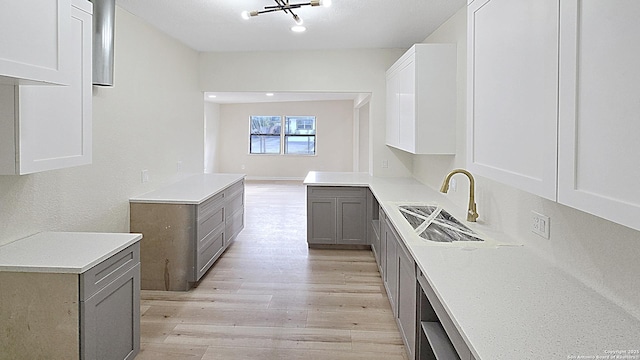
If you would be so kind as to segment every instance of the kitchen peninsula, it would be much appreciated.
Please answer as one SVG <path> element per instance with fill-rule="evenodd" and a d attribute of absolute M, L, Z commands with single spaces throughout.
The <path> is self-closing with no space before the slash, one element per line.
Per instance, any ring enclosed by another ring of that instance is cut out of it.
<path fill-rule="evenodd" d="M 427 285 L 432 293 L 429 299 L 454 346 L 460 359 L 491 359 L 567 359 L 580 356 L 605 356 L 612 351 L 622 351 L 632 359 L 640 359 L 640 320 L 598 292 L 540 257 L 514 239 L 493 231 L 481 222 L 475 224 L 464 222 L 467 226 L 490 239 L 493 244 L 467 244 L 437 243 L 419 238 L 397 208 L 399 203 L 423 203 L 438 204 L 459 219 L 466 218 L 466 211 L 453 204 L 442 194 L 410 178 L 381 178 L 358 173 L 309 172 L 304 182 L 306 186 L 357 187 L 368 187 L 379 204 L 380 216 L 378 220 L 368 219 L 372 226 L 386 218 L 392 232 L 397 234 L 399 246 L 407 250 L 415 264 L 414 272 L 425 280 L 414 286 L 417 294 L 421 286 Z M 395 272 L 382 267 L 381 260 L 386 254 L 376 254 L 385 285 L 394 284 L 384 277 Z M 406 344 L 409 350 L 413 345 L 418 352 L 420 339 L 416 337 L 414 344 Z M 419 317 L 414 325 L 421 326 Z"/>

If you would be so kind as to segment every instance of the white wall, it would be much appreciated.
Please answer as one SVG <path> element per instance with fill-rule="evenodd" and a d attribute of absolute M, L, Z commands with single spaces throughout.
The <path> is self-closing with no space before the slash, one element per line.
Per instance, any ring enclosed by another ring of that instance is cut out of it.
<path fill-rule="evenodd" d="M 370 110 L 370 135 L 372 171 L 377 176 L 411 176 L 411 156 L 407 153 L 384 146 L 386 86 L 385 71 L 406 51 L 399 49 L 369 49 L 364 50 L 293 51 L 277 52 L 239 52 L 205 53 L 200 56 L 201 90 L 214 92 L 235 91 L 283 91 L 348 92 L 371 93 Z M 382 160 L 389 161 L 389 168 L 381 168 Z M 221 158 L 226 155 L 220 153 Z"/>
<path fill-rule="evenodd" d="M 481 219 L 492 228 L 522 240 L 525 245 L 556 265 L 572 274 L 621 305 L 636 315 L 640 317 L 640 260 L 640 232 L 501 184 L 482 177 L 476 177 L 478 211 Z M 437 189 L 445 175 L 453 168 L 465 166 L 466 138 L 466 8 L 463 8 L 424 41 L 430 43 L 448 42 L 458 44 L 458 88 L 456 157 L 413 156 L 413 177 Z M 546 240 L 530 232 L 530 215 L 532 210 L 551 217 L 551 238 Z M 466 207 L 468 181 L 461 176 L 457 192 L 448 195 L 462 207 Z"/>
<path fill-rule="evenodd" d="M 93 107 L 93 165 L 22 176 L 0 176 L 0 244 L 41 231 L 57 230 L 63 231 L 129 232 L 128 198 L 150 190 L 176 174 L 177 161 L 182 160 L 184 172 L 203 172 L 203 115 L 202 96 L 198 84 L 198 54 L 147 25 L 118 7 L 116 15 L 115 88 L 94 88 Z M 141 184 L 141 169 L 148 169 L 152 182 Z"/>
<path fill-rule="evenodd" d="M 219 164 L 220 172 L 247 174 L 248 178 L 293 179 L 303 179 L 309 171 L 352 171 L 353 145 L 353 101 L 323 101 L 240 104 L 220 104 L 220 136 L 218 140 Z M 316 116 L 316 156 L 249 155 L 249 118 L 253 115 L 282 115 Z"/>
<path fill-rule="evenodd" d="M 212 173 L 219 172 L 219 158 L 218 143 L 220 136 L 220 105 L 218 104 L 205 101 L 204 109 L 205 119 L 204 154 L 204 173 Z"/>
<path fill-rule="evenodd" d="M 358 167 L 355 171 L 369 173 L 369 152 L 370 146 L 368 133 L 371 131 L 369 124 L 370 120 L 370 104 L 367 103 L 357 109 L 358 115 L 358 128 L 357 126 L 358 136 Z"/>

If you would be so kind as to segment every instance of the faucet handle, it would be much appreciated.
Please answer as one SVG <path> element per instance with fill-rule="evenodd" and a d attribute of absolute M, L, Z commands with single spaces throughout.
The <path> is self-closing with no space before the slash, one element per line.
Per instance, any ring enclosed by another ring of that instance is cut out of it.
<path fill-rule="evenodd" d="M 472 206 L 468 211 L 467 216 L 467 221 L 472 222 L 476 222 L 476 221 L 479 216 L 478 212 L 477 214 L 477 209 L 475 201 Z"/>

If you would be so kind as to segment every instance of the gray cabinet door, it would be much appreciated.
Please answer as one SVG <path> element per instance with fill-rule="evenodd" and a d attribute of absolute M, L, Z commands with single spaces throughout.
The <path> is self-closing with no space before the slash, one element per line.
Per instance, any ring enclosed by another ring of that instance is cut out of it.
<path fill-rule="evenodd" d="M 140 350 L 140 264 L 137 264 L 97 293 L 81 303 L 81 359 L 86 360 L 92 359 L 111 360 L 133 359 Z"/>
<path fill-rule="evenodd" d="M 397 301 L 399 330 L 408 349 L 410 359 L 414 358 L 415 350 L 416 325 L 417 285 L 415 266 L 413 259 L 405 249 L 403 245 L 399 244 L 397 251 L 399 264 L 398 265 L 399 272 L 398 277 L 398 297 Z"/>
<path fill-rule="evenodd" d="M 366 232 L 366 198 L 337 198 L 337 238 L 336 242 L 339 244 L 345 244 L 364 245 L 367 243 Z"/>
<path fill-rule="evenodd" d="M 385 255 L 386 261 L 386 270 L 385 283 L 387 286 L 387 291 L 393 313 L 396 318 L 397 316 L 397 300 L 398 278 L 398 258 L 397 254 L 398 246 L 398 242 L 397 235 L 387 220 L 386 222 L 385 231 L 386 251 Z"/>
<path fill-rule="evenodd" d="M 307 205 L 307 238 L 309 244 L 336 244 L 336 219 L 336 198 L 308 198 Z"/>
<path fill-rule="evenodd" d="M 386 271 L 387 255 L 386 256 L 387 251 L 386 236 L 387 230 L 386 215 L 381 209 L 380 214 L 380 240 L 379 244 L 380 252 L 379 256 L 380 260 L 379 264 L 381 276 L 386 286 L 386 281 L 387 269 Z"/>

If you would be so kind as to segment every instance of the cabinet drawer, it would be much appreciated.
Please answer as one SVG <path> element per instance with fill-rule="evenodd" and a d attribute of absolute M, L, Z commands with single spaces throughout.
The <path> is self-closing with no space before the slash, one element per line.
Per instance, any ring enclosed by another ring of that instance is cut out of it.
<path fill-rule="evenodd" d="M 366 198 L 366 187 L 350 187 L 342 186 L 344 187 L 316 186 L 308 186 L 307 189 L 307 195 L 311 197 L 347 197 Z"/>
<path fill-rule="evenodd" d="M 201 218 L 208 217 L 212 213 L 223 206 L 224 193 L 220 193 L 216 195 L 203 202 L 202 204 L 198 205 L 197 216 L 200 221 Z"/>
<path fill-rule="evenodd" d="M 229 219 L 227 220 L 225 234 L 227 239 L 230 241 L 244 228 L 244 211 L 240 211 L 235 214 Z"/>
<path fill-rule="evenodd" d="M 206 238 L 203 242 L 203 248 L 198 250 L 197 259 L 197 280 L 199 280 L 210 267 L 221 252 L 224 248 L 224 237 L 225 233 L 222 231 L 217 231 L 210 234 Z"/>
<path fill-rule="evenodd" d="M 202 241 L 206 236 L 216 229 L 216 228 L 224 223 L 224 216 L 225 212 L 223 208 L 221 207 L 214 212 L 207 214 L 207 217 L 198 218 L 197 237 L 198 242 Z"/>
<path fill-rule="evenodd" d="M 119 277 L 140 263 L 140 248 L 139 241 L 114 255 L 93 267 L 81 275 L 80 286 L 80 300 L 84 301 L 104 288 Z"/>
<path fill-rule="evenodd" d="M 240 181 L 236 183 L 227 188 L 224 192 L 226 198 L 230 198 L 233 197 L 239 193 L 244 191 L 244 181 Z"/>
<path fill-rule="evenodd" d="M 208 233 L 204 234 L 198 238 L 197 245 L 196 249 L 197 249 L 198 254 L 202 252 L 203 250 L 204 249 L 208 247 L 212 241 L 213 237 L 214 238 L 219 234 L 225 231 L 225 225 L 224 223 L 220 223 L 220 224 L 210 231 Z"/>
<path fill-rule="evenodd" d="M 228 201 L 225 207 L 225 216 L 227 220 L 234 216 L 239 211 L 243 210 L 244 204 L 244 196 L 243 192 L 239 192 L 233 197 L 228 197 L 227 200 Z"/>

